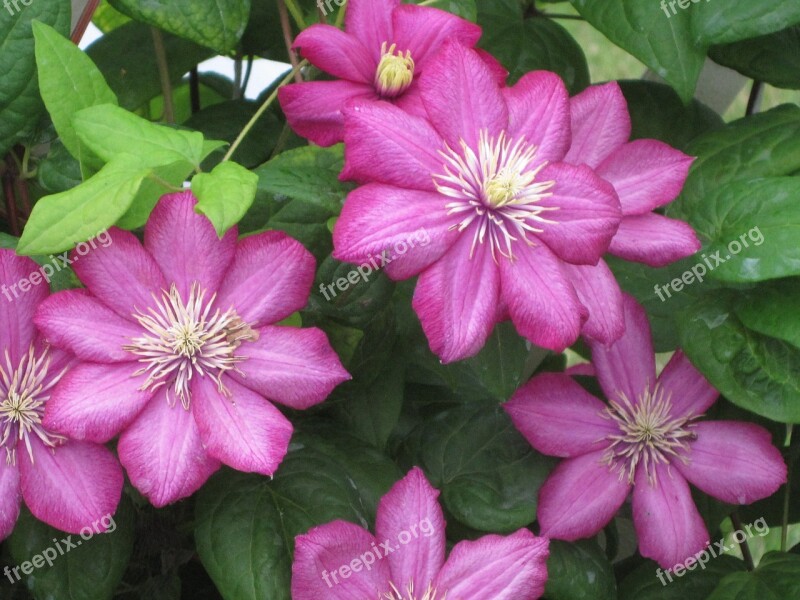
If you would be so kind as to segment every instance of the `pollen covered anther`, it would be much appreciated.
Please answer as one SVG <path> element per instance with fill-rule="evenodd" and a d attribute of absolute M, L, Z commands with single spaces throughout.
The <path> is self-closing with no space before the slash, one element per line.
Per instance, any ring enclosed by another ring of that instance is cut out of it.
<path fill-rule="evenodd" d="M 396 44 L 392 44 L 389 48 L 387 42 L 383 42 L 381 49 L 381 59 L 376 70 L 375 79 L 375 86 L 379 94 L 385 98 L 395 98 L 405 92 L 413 82 L 415 67 L 415 63 L 408 49 L 405 53 L 396 50 Z"/>
<path fill-rule="evenodd" d="M 214 306 L 216 295 L 205 301 L 205 292 L 195 281 L 185 302 L 174 284 L 159 299 L 154 296 L 155 308 L 149 308 L 147 314 L 137 313 L 132 315 L 147 332 L 144 336 L 133 339 L 131 344 L 124 346 L 125 350 L 137 355 L 145 366 L 133 374 L 136 376 L 147 373 L 147 379 L 140 389 L 145 390 L 155 390 L 166 385 L 172 388 L 166 393 L 170 405 L 174 405 L 175 397 L 180 398 L 183 407 L 189 410 L 191 398 L 190 384 L 194 376 L 209 376 L 216 382 L 220 393 L 228 393 L 220 377 L 229 370 L 237 371 L 237 364 L 246 359 L 234 353 L 243 342 L 258 340 L 258 334 L 231 309 L 224 312 Z"/>

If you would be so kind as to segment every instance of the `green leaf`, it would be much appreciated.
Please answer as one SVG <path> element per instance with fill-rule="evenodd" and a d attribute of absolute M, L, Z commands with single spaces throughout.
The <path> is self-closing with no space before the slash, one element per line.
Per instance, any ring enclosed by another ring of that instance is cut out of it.
<path fill-rule="evenodd" d="M 786 27 L 800 23 L 800 3 L 777 0 L 759 0 L 755 2 L 747 0 L 730 0 L 723 2 L 711 2 L 707 0 L 691 8 L 691 23 L 693 36 L 698 44 L 708 45 L 734 42 L 780 31 Z"/>
<path fill-rule="evenodd" d="M 161 95 L 162 91 L 158 67 L 154 51 L 151 28 L 141 23 L 132 22 L 121 26 L 100 38 L 87 49 L 87 53 L 103 74 L 108 84 L 118 97 L 120 105 L 131 110 L 138 109 L 151 99 Z M 212 50 L 184 39 L 168 34 L 163 34 L 164 43 L 171 85 L 176 85 L 190 69 L 215 54 Z"/>
<path fill-rule="evenodd" d="M 707 600 L 783 600 L 800 597 L 800 555 L 776 552 L 766 555 L 759 564 L 756 570 L 752 572 L 731 574 L 725 577 Z"/>
<path fill-rule="evenodd" d="M 129 155 L 120 155 L 94 176 L 81 185 L 64 192 L 42 198 L 35 206 L 19 243 L 18 252 L 23 255 L 52 254 L 67 250 L 109 228 L 128 210 L 143 180 L 151 171 Z"/>
<path fill-rule="evenodd" d="M 210 173 L 202 173 L 195 176 L 192 181 L 192 190 L 198 199 L 197 212 L 204 214 L 211 220 L 220 238 L 234 225 L 242 218 L 255 199 L 258 181 L 258 176 L 240 165 L 229 161 L 220 164 Z"/>
<path fill-rule="evenodd" d="M 646 81 L 637 80 L 619 82 L 628 105 L 632 123 L 632 139 L 658 139 L 676 148 L 685 149 L 689 143 L 699 135 L 719 129 L 724 126 L 724 121 L 718 114 L 695 99 L 687 107 L 672 88 L 663 84 Z"/>
<path fill-rule="evenodd" d="M 735 315 L 736 304 L 729 294 L 717 293 L 702 300 L 678 317 L 678 326 L 682 348 L 692 362 L 714 386 L 730 401 L 740 407 L 775 421 L 787 423 L 800 423 L 800 349 L 779 340 L 761 335 L 746 328 Z"/>
<path fill-rule="evenodd" d="M 80 140 L 100 158 L 108 163 L 121 153 L 136 155 L 143 166 L 150 167 L 160 167 L 183 161 L 189 169 L 199 167 L 204 157 L 204 141 L 201 133 L 173 129 L 169 127 L 152 123 L 117 106 L 107 104 L 87 108 L 77 113 L 73 118 L 73 124 Z"/>
<path fill-rule="evenodd" d="M 754 290 L 747 294 L 747 298 L 737 306 L 736 314 L 746 327 L 764 335 L 786 341 L 800 348 L 800 296 L 800 279 L 794 278 L 777 281 L 766 285 L 759 286 Z"/>
<path fill-rule="evenodd" d="M 159 199 L 165 194 L 182 188 L 184 182 L 193 169 L 183 159 L 171 164 L 153 168 L 150 176 L 144 180 L 126 213 L 118 220 L 117 225 L 121 228 L 130 230 L 138 228 L 144 225 Z"/>
<path fill-rule="evenodd" d="M 616 44 L 637 58 L 670 83 L 686 104 L 692 99 L 706 57 L 705 46 L 696 45 L 691 35 L 690 10 L 679 10 L 676 15 L 666 17 L 655 0 L 570 0 L 580 15 Z"/>
<path fill-rule="evenodd" d="M 425 5 L 440 9 L 457 15 L 467 20 L 474 22 L 477 20 L 477 13 L 476 0 L 434 0 L 431 2 L 426 2 Z M 417 0 L 416 3 L 419 4 L 424 0 Z"/>
<path fill-rule="evenodd" d="M 211 48 L 222 54 L 226 54 L 234 48 L 244 33 L 250 13 L 250 0 L 110 0 L 110 4 L 119 11 L 137 20 L 160 28 L 166 31 Z"/>
<path fill-rule="evenodd" d="M 709 240 L 710 244 L 704 248 L 703 255 L 710 257 L 707 263 L 715 268 L 708 270 L 708 275 L 718 280 L 737 283 L 754 282 L 800 274 L 800 204 L 796 201 L 800 195 L 800 178 L 792 177 L 773 178 L 734 182 L 723 186 L 711 193 L 690 216 L 690 223 L 700 235 Z"/>
<path fill-rule="evenodd" d="M 73 115 L 82 109 L 101 104 L 117 104 L 117 98 L 108 86 L 100 72 L 88 56 L 69 40 L 61 35 L 53 28 L 43 23 L 35 22 L 33 28 L 36 44 L 35 49 L 41 95 L 63 144 L 75 158 L 80 160 L 82 153 L 78 137 L 73 128 L 72 121 Z"/>
<path fill-rule="evenodd" d="M 274 480 L 226 470 L 213 478 L 202 490 L 197 501 L 195 538 L 200 559 L 225 600 L 290 600 L 291 567 L 295 536 L 307 532 L 311 527 L 342 519 L 366 526 L 373 520 L 376 502 L 400 476 L 395 466 L 385 457 L 342 435 L 326 435 L 326 439 L 308 435 L 296 435 L 289 452 Z"/>
<path fill-rule="evenodd" d="M 18 566 L 30 561 L 43 562 L 43 567 L 34 570 L 27 580 L 28 588 L 37 600 L 111 600 L 127 568 L 133 548 L 135 533 L 133 511 L 128 501 L 124 499 L 113 519 L 103 518 L 108 524 L 108 531 L 85 539 L 78 535 L 72 535 L 70 540 L 76 547 L 64 551 L 63 556 L 56 551 L 67 546 L 61 541 L 67 538 L 66 534 L 37 520 L 24 508 L 8 542 L 11 553 Z M 43 560 L 53 555 L 52 567 Z"/>
<path fill-rule="evenodd" d="M 495 532 L 512 532 L 533 522 L 536 518 L 537 496 L 540 487 L 557 461 L 536 453 L 514 427 L 509 418 L 501 408 L 488 406 L 465 406 L 443 412 L 417 426 L 406 439 L 404 452 L 407 463 L 422 466 L 434 486 L 442 489 L 442 500 L 448 511 L 460 522 L 474 529 Z"/>
<path fill-rule="evenodd" d="M 0 71 L 2 78 L 0 89 L 0 156 L 4 156 L 18 141 L 32 134 L 44 112 L 44 106 L 40 97 L 34 49 L 34 41 L 31 23 L 35 20 L 48 24 L 64 35 L 69 35 L 71 7 L 70 0 L 51 0 L 19 3 L 15 11 L 14 6 L 0 7 Z"/>
<path fill-rule="evenodd" d="M 616 583 L 611 565 L 595 540 L 583 540 L 573 543 L 552 539 L 550 543 L 550 554 L 547 565 L 548 577 L 545 593 L 547 600 L 616 600 Z"/>
<path fill-rule="evenodd" d="M 562 77 L 571 93 L 576 94 L 588 86 L 590 82 L 588 67 L 582 49 L 565 29 L 552 20 L 544 18 L 524 18 L 518 0 L 495 0 L 479 4 L 478 21 L 485 31 L 480 46 L 495 56 L 510 73 L 509 83 L 513 84 L 526 73 L 533 70 L 550 70 Z"/>
<path fill-rule="evenodd" d="M 102 33 L 107 34 L 121 26 L 130 22 L 130 18 L 119 12 L 109 5 L 108 0 L 101 0 L 92 18 L 92 22 L 98 27 Z"/>
<path fill-rule="evenodd" d="M 80 166 L 78 162 L 66 149 L 60 142 L 56 141 L 52 144 L 46 157 L 39 162 L 37 170 L 37 182 L 47 193 L 56 193 L 68 190 L 78 185 L 82 182 Z"/>
<path fill-rule="evenodd" d="M 351 187 L 339 181 L 338 176 L 343 166 L 343 145 L 339 145 L 329 148 L 322 148 L 314 146 L 306 146 L 284 152 L 255 170 L 259 177 L 259 189 L 273 194 L 279 197 L 297 199 L 310 204 L 318 205 L 335 214 L 340 212 L 344 199 Z"/>
<path fill-rule="evenodd" d="M 625 578 L 620 585 L 619 600 L 685 600 L 706 599 L 725 576 L 746 570 L 743 561 L 727 555 L 711 558 L 702 569 L 698 562 L 692 571 L 684 571 L 680 578 L 670 572 L 672 582 L 654 561 L 647 561 Z M 661 572 L 661 580 L 657 576 Z"/>
<path fill-rule="evenodd" d="M 746 76 L 769 84 L 776 87 L 790 89 L 800 89 L 800 26 L 794 26 L 775 33 L 725 45 L 715 46 L 710 49 L 709 56 L 717 63 L 736 70 Z"/>
<path fill-rule="evenodd" d="M 784 105 L 763 113 L 751 116 L 734 122 L 721 129 L 702 135 L 690 144 L 687 150 L 689 154 L 698 157 L 691 169 L 681 196 L 668 207 L 668 215 L 686 219 L 713 192 L 726 183 L 737 180 L 790 175 L 800 171 L 800 106 Z"/>

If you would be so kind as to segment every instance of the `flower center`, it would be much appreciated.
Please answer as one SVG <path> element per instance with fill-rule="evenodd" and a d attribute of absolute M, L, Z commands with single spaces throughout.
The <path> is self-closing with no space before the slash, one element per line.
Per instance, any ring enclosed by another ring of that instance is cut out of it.
<path fill-rule="evenodd" d="M 558 208 L 542 206 L 540 200 L 553 195 L 550 191 L 555 185 L 556 181 L 537 181 L 538 175 L 549 163 L 536 160 L 537 147 L 527 143 L 524 138 L 510 140 L 504 131 L 494 140 L 485 130 L 480 133 L 477 153 L 462 140 L 460 153 L 447 146 L 440 153 L 444 159 L 444 174 L 434 175 L 434 182 L 439 192 L 454 200 L 446 205 L 449 214 L 464 214 L 463 220 L 452 228 L 462 232 L 474 223 L 473 254 L 477 244 L 488 241 L 495 261 L 498 253 L 513 261 L 512 244 L 520 239 L 530 246 L 536 245 L 529 235 L 542 232 L 541 225 L 557 223 L 541 216 L 543 212 L 558 210 Z"/>
<path fill-rule="evenodd" d="M 379 94 L 386 98 L 394 98 L 405 92 L 413 82 L 415 63 L 409 50 L 404 53 L 396 50 L 396 44 L 392 44 L 387 50 L 388 42 L 383 42 L 381 48 L 382 57 L 378 65 L 375 76 L 375 85 Z"/>
<path fill-rule="evenodd" d="M 241 320 L 232 308 L 223 313 L 220 309 L 212 311 L 216 295 L 205 301 L 205 292 L 196 281 L 191 287 L 188 299 L 184 302 L 174 283 L 159 299 L 154 296 L 155 308 L 149 308 L 147 314 L 137 312 L 133 316 L 147 332 L 144 336 L 133 339 L 124 349 L 140 357 L 139 362 L 144 363 L 145 367 L 135 372 L 134 377 L 148 372 L 148 378 L 140 389 L 153 391 L 164 385 L 168 386 L 167 399 L 172 407 L 175 403 L 175 397 L 180 398 L 183 407 L 189 410 L 191 398 L 190 384 L 194 375 L 209 376 L 216 382 L 221 393 L 229 394 L 220 377 L 228 370 L 237 370 L 237 364 L 246 358 L 235 354 L 236 349 L 245 341 L 256 341 L 259 334 Z"/>
<path fill-rule="evenodd" d="M 627 476 L 627 482 L 634 484 L 636 468 L 640 465 L 645 469 L 650 485 L 656 484 L 656 465 L 661 464 L 667 465 L 676 458 L 687 464 L 686 454 L 689 450 L 688 442 L 696 439 L 696 434 L 692 431 L 693 421 L 703 415 L 673 418 L 670 413 L 671 401 L 657 384 L 651 392 L 648 388 L 635 405 L 621 392 L 619 402 L 612 402 L 603 412 L 604 417 L 612 420 L 620 429 L 620 433 L 607 436 L 609 443 L 602 461 L 612 469 L 619 472 L 620 480 Z"/>
<path fill-rule="evenodd" d="M 422 595 L 415 595 L 414 585 L 412 581 L 408 585 L 405 592 L 401 592 L 394 583 L 391 583 L 391 591 L 384 594 L 380 600 L 445 600 L 446 596 L 437 598 L 437 590 L 433 589 L 432 584 L 429 584 Z"/>
<path fill-rule="evenodd" d="M 5 365 L 0 364 L 0 442 L 0 446 L 6 449 L 6 461 L 8 465 L 16 465 L 16 448 L 19 441 L 24 443 L 32 463 L 34 459 L 29 436 L 34 435 L 46 446 L 54 448 L 64 442 L 67 438 L 47 432 L 42 425 L 45 406 L 50 396 L 50 391 L 62 377 L 66 369 L 48 382 L 47 375 L 51 360 L 47 349 L 37 358 L 32 344 L 28 352 L 15 369 L 11 362 L 9 351 L 5 350 Z"/>

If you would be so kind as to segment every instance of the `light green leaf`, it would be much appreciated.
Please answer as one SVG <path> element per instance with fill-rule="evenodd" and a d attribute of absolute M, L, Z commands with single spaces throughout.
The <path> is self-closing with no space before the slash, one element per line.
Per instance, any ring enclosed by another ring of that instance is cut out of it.
<path fill-rule="evenodd" d="M 198 167 L 203 159 L 204 141 L 201 133 L 179 130 L 150 122 L 114 105 L 105 104 L 88 108 L 77 113 L 73 118 L 73 124 L 81 141 L 99 157 L 107 163 L 122 153 L 132 154 L 138 157 L 142 165 L 149 167 L 165 166 L 183 160 L 191 167 Z"/>
<path fill-rule="evenodd" d="M 580 14 L 614 43 L 636 57 L 670 83 L 686 104 L 692 99 L 706 56 L 705 46 L 697 45 L 692 38 L 690 21 L 691 15 L 689 10 L 678 10 L 677 14 L 668 16 L 661 9 L 658 2 L 653 0 L 570 0 Z"/>
<path fill-rule="evenodd" d="M 143 180 L 151 170 L 129 155 L 120 155 L 94 176 L 82 184 L 65 192 L 43 198 L 36 204 L 19 243 L 18 252 L 23 255 L 50 254 L 67 250 L 109 228 L 127 211 L 138 191 Z"/>
<path fill-rule="evenodd" d="M 35 22 L 33 28 L 36 44 L 35 50 L 41 95 L 63 144 L 75 158 L 80 159 L 82 154 L 78 137 L 72 125 L 72 116 L 80 110 L 100 104 L 117 104 L 117 98 L 108 86 L 100 72 L 88 56 L 69 40 L 61 35 L 53 28 L 43 23 Z"/>
<path fill-rule="evenodd" d="M 187 177 L 194 170 L 184 161 L 179 161 L 172 164 L 153 168 L 152 175 L 144 180 L 128 210 L 117 222 L 117 226 L 127 230 L 135 229 L 144 225 L 157 202 L 164 195 L 182 189 Z"/>
<path fill-rule="evenodd" d="M 244 33 L 249 17 L 251 4 L 248 0 L 112 0 L 110 4 L 119 11 L 137 20 L 160 28 L 166 31 L 211 48 L 223 54 L 227 53 L 234 48 Z"/>
<path fill-rule="evenodd" d="M 192 179 L 192 190 L 198 199 L 197 212 L 204 214 L 210 219 L 220 237 L 241 219 L 252 204 L 257 190 L 258 178 L 256 174 L 233 162 L 228 161 L 220 164 L 210 173 L 200 173 Z"/>

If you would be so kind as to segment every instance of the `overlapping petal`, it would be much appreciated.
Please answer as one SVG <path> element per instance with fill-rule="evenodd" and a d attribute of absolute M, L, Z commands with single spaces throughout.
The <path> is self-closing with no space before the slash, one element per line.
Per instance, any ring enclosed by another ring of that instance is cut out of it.
<path fill-rule="evenodd" d="M 646 264 L 652 267 L 661 267 L 694 254 L 701 249 L 701 244 L 691 226 L 682 221 L 651 213 L 640 215 L 626 216 L 621 222 L 617 233 L 608 248 L 611 253 L 627 260 Z"/>
<path fill-rule="evenodd" d="M 293 44 L 294 49 L 299 49 L 301 55 L 322 70 L 336 77 L 358 83 L 371 84 L 374 77 L 377 62 L 374 57 L 359 39 L 332 26 L 323 24 L 315 24 L 302 31 Z"/>

